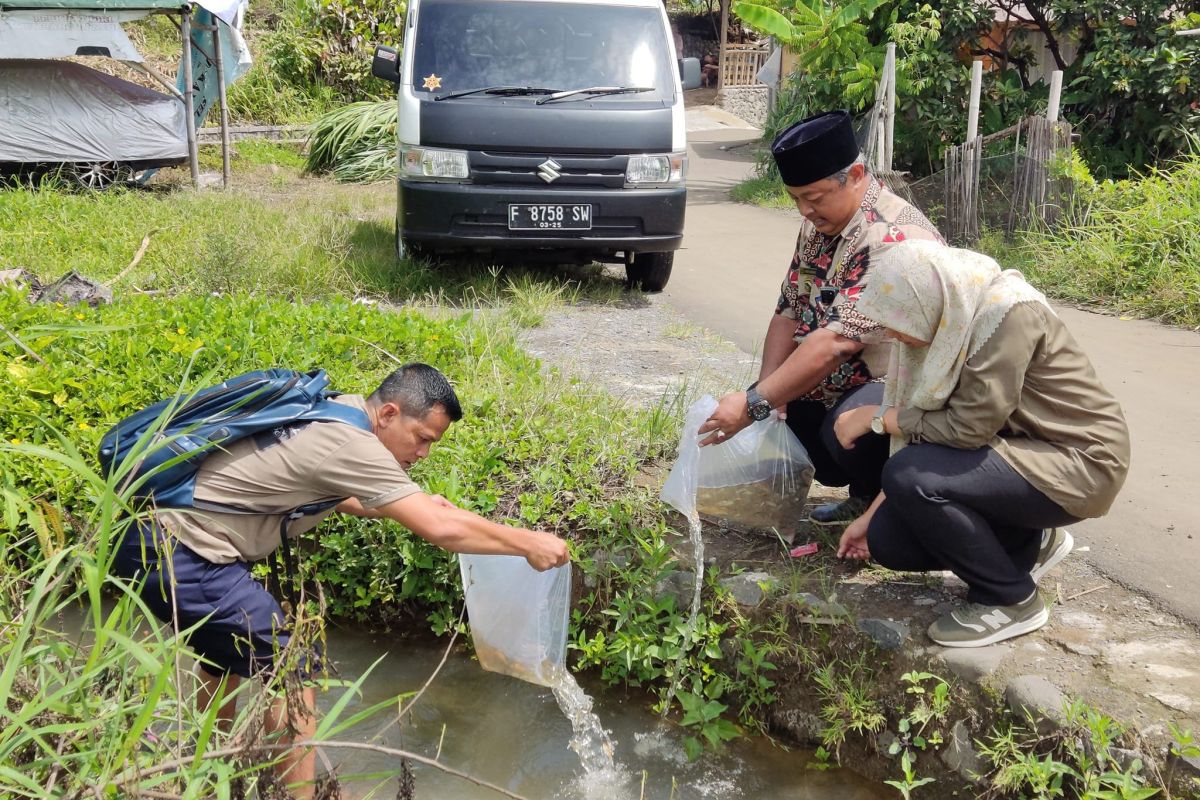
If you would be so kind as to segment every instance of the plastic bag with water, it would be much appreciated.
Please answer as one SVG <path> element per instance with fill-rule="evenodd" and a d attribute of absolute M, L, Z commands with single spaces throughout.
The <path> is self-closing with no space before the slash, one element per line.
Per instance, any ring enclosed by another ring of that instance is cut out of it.
<path fill-rule="evenodd" d="M 565 671 L 565 656 L 571 582 L 570 564 L 542 572 L 533 569 L 522 556 L 463 555 L 459 558 L 469 621 L 477 657 L 483 668 L 544 686 L 553 686 Z"/>
<path fill-rule="evenodd" d="M 779 528 L 793 525 L 800 520 L 815 471 L 806 450 L 785 423 L 774 416 L 752 424 L 724 442 L 701 448 L 698 429 L 717 407 L 717 401 L 707 394 L 688 408 L 675 462 L 661 492 L 661 499 L 689 518 L 698 513 L 754 528 Z"/>

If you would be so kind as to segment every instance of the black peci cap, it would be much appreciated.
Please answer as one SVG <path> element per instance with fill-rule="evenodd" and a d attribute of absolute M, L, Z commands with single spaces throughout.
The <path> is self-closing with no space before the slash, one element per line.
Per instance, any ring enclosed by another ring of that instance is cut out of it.
<path fill-rule="evenodd" d="M 789 186 L 803 186 L 828 177 L 852 164 L 860 153 L 849 112 L 845 110 L 837 110 L 811 116 L 792 125 L 777 136 L 772 145 L 772 152 L 784 183 Z"/>

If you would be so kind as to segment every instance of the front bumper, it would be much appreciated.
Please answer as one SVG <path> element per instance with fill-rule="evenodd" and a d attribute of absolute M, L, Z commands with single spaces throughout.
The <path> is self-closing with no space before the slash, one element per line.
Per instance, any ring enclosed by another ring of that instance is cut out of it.
<path fill-rule="evenodd" d="M 400 235 L 410 242 L 436 250 L 484 251 L 520 249 L 537 249 L 611 255 L 617 252 L 664 252 L 678 249 L 682 242 L 686 196 L 685 187 L 665 189 L 564 189 L 400 181 L 398 188 L 397 224 Z M 508 206 L 512 203 L 551 204 L 591 204 L 592 224 L 591 230 L 508 230 Z"/>

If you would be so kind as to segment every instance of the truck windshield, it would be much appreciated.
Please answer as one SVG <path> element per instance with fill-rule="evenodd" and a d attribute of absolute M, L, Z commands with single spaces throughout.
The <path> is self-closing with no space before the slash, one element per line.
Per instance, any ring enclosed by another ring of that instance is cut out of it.
<path fill-rule="evenodd" d="M 481 3 L 476 0 L 422 0 L 417 22 L 412 82 L 414 91 L 427 99 L 489 87 L 545 87 L 555 92 L 595 87 L 651 87 L 652 91 L 593 94 L 588 99 L 674 100 L 673 70 L 660 9 L 580 3 L 514 2 Z M 479 93 L 478 97 L 502 97 L 509 93 Z"/>

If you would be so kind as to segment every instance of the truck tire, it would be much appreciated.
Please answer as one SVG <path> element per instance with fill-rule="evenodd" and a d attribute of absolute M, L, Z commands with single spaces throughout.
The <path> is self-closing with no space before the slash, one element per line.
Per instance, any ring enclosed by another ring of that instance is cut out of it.
<path fill-rule="evenodd" d="M 398 261 L 415 260 L 419 260 L 425 256 L 416 245 L 401 235 L 397 224 L 395 231 L 395 252 Z"/>
<path fill-rule="evenodd" d="M 672 271 L 673 261 L 675 253 L 671 252 L 639 253 L 635 256 L 633 263 L 626 266 L 627 280 L 630 288 L 639 288 L 647 292 L 658 292 L 663 290 L 668 282 Z"/>

